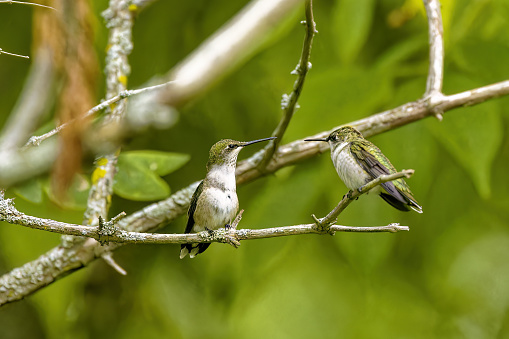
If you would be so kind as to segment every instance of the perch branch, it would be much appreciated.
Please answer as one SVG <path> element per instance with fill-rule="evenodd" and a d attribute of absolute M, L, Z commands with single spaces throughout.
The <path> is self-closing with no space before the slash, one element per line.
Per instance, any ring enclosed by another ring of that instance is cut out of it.
<path fill-rule="evenodd" d="M 412 176 L 415 171 L 410 169 L 388 175 L 382 175 L 374 179 L 366 184 L 355 190 L 351 190 L 346 194 L 344 196 L 337 206 L 322 219 L 317 219 L 315 215 L 311 216 L 315 220 L 315 224 L 318 230 L 326 233 L 330 231 L 334 231 L 329 227 L 337 221 L 337 217 L 355 200 L 361 195 L 366 193 L 375 187 L 383 183 L 405 177 L 408 178 Z"/>
<path fill-rule="evenodd" d="M 12 199 L 5 199 L 2 192 L 0 196 L 0 221 L 5 221 L 9 223 L 23 226 L 39 230 L 68 235 L 92 238 L 103 244 L 110 242 L 125 244 L 174 244 L 215 242 L 230 243 L 230 236 L 239 240 L 247 240 L 304 234 L 319 234 L 328 233 L 316 227 L 316 224 L 310 224 L 276 227 L 264 229 L 235 229 L 241 217 L 237 218 L 231 229 L 222 229 L 212 232 L 206 231 L 198 233 L 172 234 L 144 233 L 126 231 L 117 226 L 119 222 L 118 216 L 109 221 L 100 221 L 98 226 L 86 226 L 61 222 L 49 219 L 45 219 L 26 215 L 18 211 L 14 206 Z M 357 227 L 333 225 L 329 228 L 334 231 L 355 232 L 370 232 L 370 227 Z M 388 226 L 373 227 L 373 232 L 390 232 L 408 230 L 406 226 L 395 227 L 393 223 Z M 379 184 L 388 180 L 386 177 L 374 184 Z M 399 176 L 391 176 L 395 178 L 406 175 L 398 172 Z M 345 207 L 350 203 L 341 201 Z M 356 197 L 366 192 L 365 191 L 357 193 Z"/>

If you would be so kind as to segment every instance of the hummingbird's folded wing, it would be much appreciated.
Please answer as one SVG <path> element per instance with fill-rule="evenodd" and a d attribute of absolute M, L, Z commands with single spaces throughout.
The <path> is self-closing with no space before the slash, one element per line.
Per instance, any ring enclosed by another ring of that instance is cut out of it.
<path fill-rule="evenodd" d="M 360 142 L 352 142 L 350 148 L 354 157 L 362 168 L 374 179 L 382 175 L 388 175 L 397 172 L 385 155 L 374 145 L 366 140 L 362 140 L 366 143 L 370 143 L 367 146 Z M 390 181 L 380 185 L 390 194 L 390 195 L 402 203 L 406 204 L 407 201 L 400 190 L 396 187 L 394 181 Z M 402 185 L 406 186 L 404 181 L 400 180 Z M 368 146 L 372 154 L 367 150 Z"/>
<path fill-rule="evenodd" d="M 191 233 L 193 227 L 195 223 L 194 219 L 194 215 L 197 205 L 198 198 L 201 193 L 203 189 L 203 182 L 202 180 L 193 194 L 188 212 L 188 220 L 187 225 L 185 231 L 185 233 Z"/>

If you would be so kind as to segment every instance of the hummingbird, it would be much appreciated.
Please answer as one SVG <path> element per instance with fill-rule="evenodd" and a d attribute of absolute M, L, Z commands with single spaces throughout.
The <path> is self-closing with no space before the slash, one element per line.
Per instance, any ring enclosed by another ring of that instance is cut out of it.
<path fill-rule="evenodd" d="M 238 198 L 236 192 L 236 179 L 235 174 L 237 158 L 240 150 L 246 146 L 260 142 L 275 139 L 275 137 L 271 137 L 247 142 L 244 142 L 227 139 L 222 140 L 214 144 L 211 148 L 209 154 L 209 158 L 206 166 L 207 172 L 206 177 L 201 182 L 193 194 L 188 212 L 188 220 L 185 233 L 196 233 L 207 230 L 209 231 L 218 229 L 222 227 L 228 227 L 237 214 L 239 207 Z M 190 243 L 181 245 L 180 258 L 182 259 L 187 255 L 192 258 L 206 250 L 210 245 L 210 243 Z"/>
<path fill-rule="evenodd" d="M 357 189 L 374 179 L 382 175 L 389 175 L 397 172 L 387 157 L 382 153 L 380 149 L 371 142 L 365 139 L 359 131 L 350 126 L 345 126 L 333 131 L 327 138 L 305 139 L 305 141 L 319 141 L 328 142 L 331 150 L 331 158 L 334 165 L 339 176 L 348 188 L 352 190 Z M 386 182 L 371 190 L 380 195 L 385 201 L 395 208 L 402 211 L 410 211 L 411 209 L 422 214 L 422 207 L 417 203 L 404 179 L 397 179 L 392 181 Z"/>

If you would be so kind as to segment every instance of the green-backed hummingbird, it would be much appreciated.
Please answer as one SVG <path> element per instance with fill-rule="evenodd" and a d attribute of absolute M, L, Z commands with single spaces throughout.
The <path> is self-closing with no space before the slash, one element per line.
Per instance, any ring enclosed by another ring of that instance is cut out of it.
<path fill-rule="evenodd" d="M 209 153 L 209 159 L 206 167 L 207 171 L 206 177 L 199 185 L 193 194 L 188 212 L 188 220 L 185 233 L 196 233 L 207 230 L 214 230 L 224 227 L 228 227 L 236 216 L 239 208 L 238 198 L 236 192 L 236 179 L 235 174 L 237 158 L 240 151 L 243 147 L 267 140 L 275 139 L 275 137 L 261 139 L 247 142 L 243 142 L 227 139 L 219 141 L 212 146 Z M 210 243 L 190 243 L 181 245 L 180 257 L 181 259 L 188 255 L 191 259 L 203 252 L 209 247 Z"/>
<path fill-rule="evenodd" d="M 381 152 L 379 148 L 369 141 L 364 138 L 361 133 L 354 128 L 349 126 L 345 126 L 333 131 L 327 138 L 313 139 L 305 139 L 305 141 L 319 141 L 328 142 L 331 150 L 331 157 L 334 165 L 339 176 L 348 188 L 352 190 L 357 189 L 374 179 L 382 175 L 389 175 L 397 172 L 387 157 Z M 422 214 L 422 207 L 417 203 L 404 179 L 398 179 L 381 184 L 371 190 L 379 195 L 389 204 L 399 210 L 404 211 L 410 211 L 410 209 Z"/>

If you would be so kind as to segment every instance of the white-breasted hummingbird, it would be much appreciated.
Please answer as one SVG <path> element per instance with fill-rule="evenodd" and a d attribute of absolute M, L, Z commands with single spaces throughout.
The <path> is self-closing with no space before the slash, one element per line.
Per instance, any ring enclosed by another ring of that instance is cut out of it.
<path fill-rule="evenodd" d="M 364 138 L 361 133 L 351 126 L 344 126 L 332 132 L 328 137 L 319 139 L 305 139 L 305 141 L 319 141 L 328 142 L 331 150 L 331 158 L 335 168 L 339 176 L 348 188 L 352 190 L 357 189 L 374 179 L 382 175 L 389 175 L 397 172 L 387 157 L 381 152 L 379 148 L 369 141 Z M 397 179 L 392 181 L 386 182 L 376 187 L 370 191 L 379 194 L 387 203 L 399 210 L 404 211 L 410 211 L 410 209 L 422 214 L 422 207 L 417 203 L 404 179 Z"/>
<path fill-rule="evenodd" d="M 235 173 L 238 154 L 243 147 L 264 141 L 275 139 L 275 137 L 261 139 L 247 142 L 243 142 L 227 139 L 222 140 L 214 144 L 210 149 L 206 177 L 199 185 L 193 194 L 188 212 L 188 220 L 185 233 L 196 233 L 207 230 L 214 230 L 224 227 L 228 227 L 236 216 L 239 208 L 238 198 L 236 192 L 236 180 Z M 180 257 L 181 259 L 188 255 L 191 259 L 203 252 L 209 247 L 210 243 L 190 243 L 181 245 Z"/>

